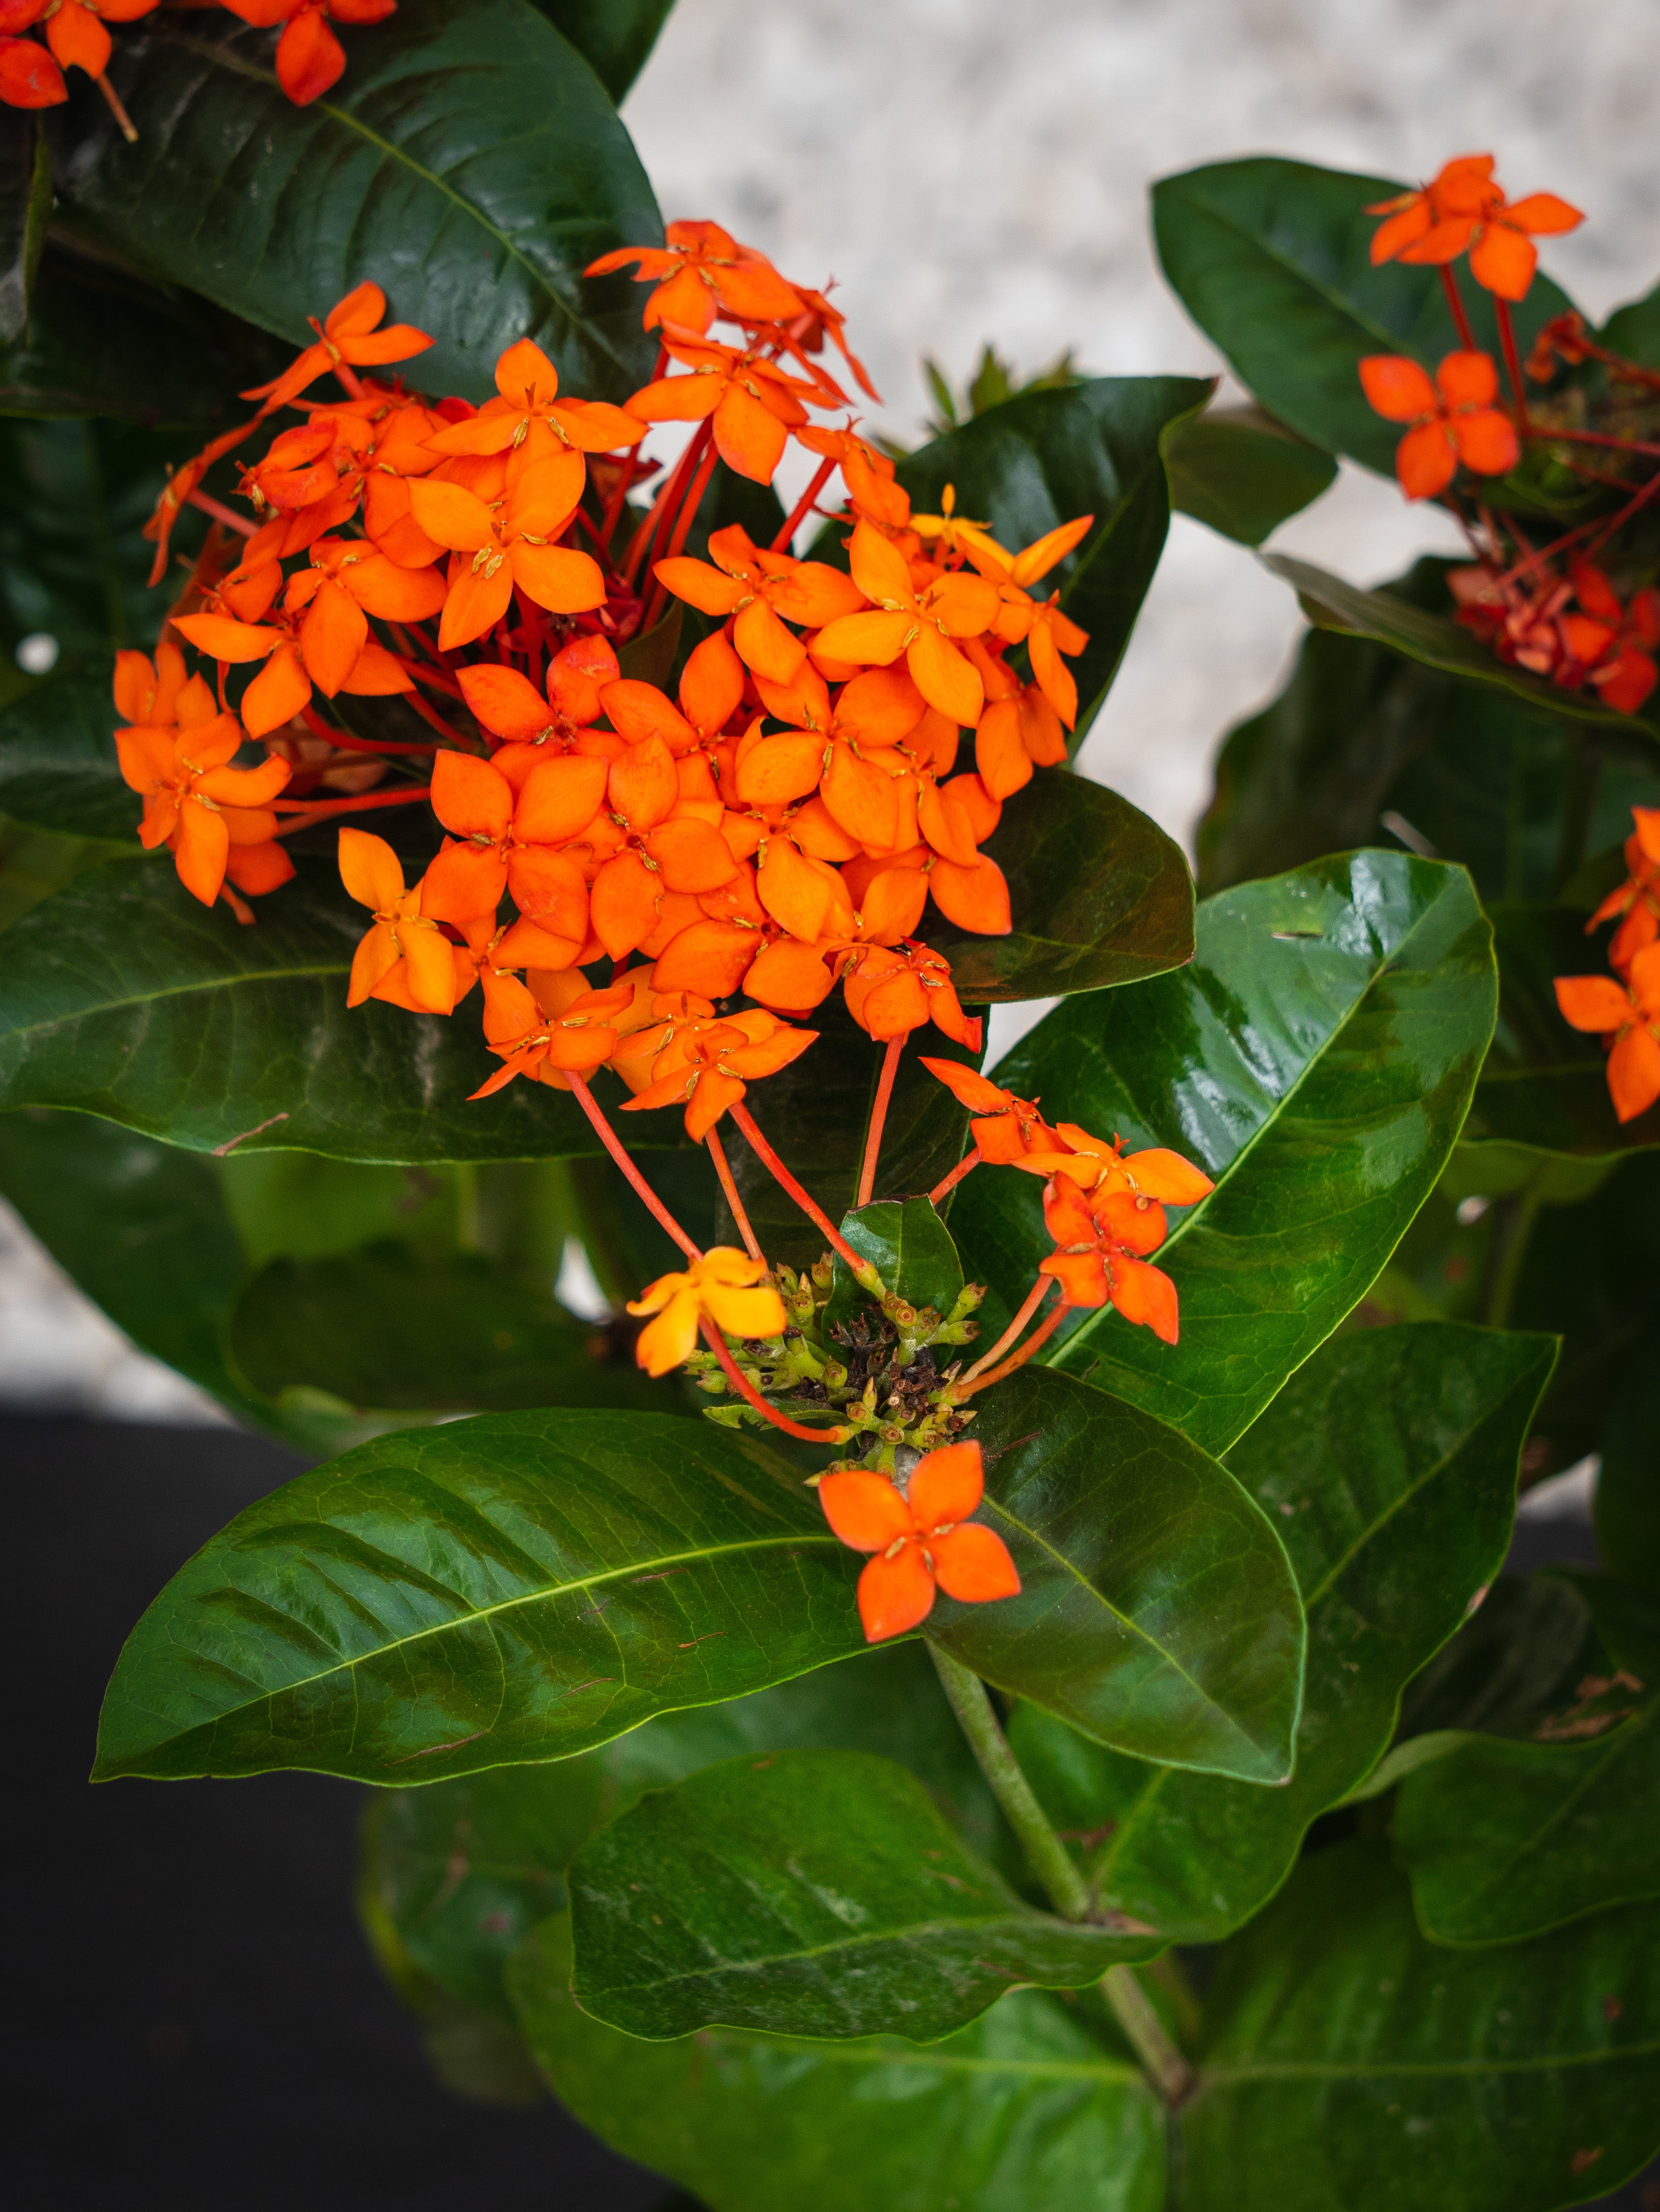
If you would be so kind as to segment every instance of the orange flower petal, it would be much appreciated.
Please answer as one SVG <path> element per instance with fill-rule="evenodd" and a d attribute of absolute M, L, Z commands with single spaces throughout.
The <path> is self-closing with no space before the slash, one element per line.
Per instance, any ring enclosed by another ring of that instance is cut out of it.
<path fill-rule="evenodd" d="M 984 1602 L 1020 1595 L 1021 1585 L 1016 1567 L 1001 1536 L 981 1523 L 968 1523 L 930 1543 L 938 1588 L 959 1601 Z"/>
<path fill-rule="evenodd" d="M 984 1479 L 981 1449 L 977 1441 L 940 1446 L 917 1462 L 909 1478 L 906 1496 L 917 1528 L 925 1531 L 965 1520 L 978 1509 L 983 1494 Z"/>
<path fill-rule="evenodd" d="M 1170 1278 L 1159 1269 L 1136 1259 L 1116 1256 L 1112 1264 L 1112 1301 L 1115 1308 L 1130 1322 L 1148 1327 L 1165 1342 L 1173 1346 L 1178 1341 L 1178 1308 L 1177 1289 Z"/>
<path fill-rule="evenodd" d="M 1588 1033 L 1606 1034 L 1618 1030 L 1632 1020 L 1633 1010 L 1627 993 L 1611 978 L 1600 976 L 1555 978 L 1554 991 L 1562 1018 L 1574 1029 Z"/>
<path fill-rule="evenodd" d="M 867 1640 L 874 1644 L 908 1632 L 928 1616 L 935 1599 L 935 1585 L 916 1544 L 908 1542 L 893 1559 L 880 1557 L 871 1559 L 862 1572 L 857 1587 L 857 1603 Z"/>

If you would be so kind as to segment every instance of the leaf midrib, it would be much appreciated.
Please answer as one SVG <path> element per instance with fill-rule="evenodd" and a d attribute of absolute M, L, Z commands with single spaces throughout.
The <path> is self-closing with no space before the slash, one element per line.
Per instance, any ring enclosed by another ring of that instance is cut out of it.
<path fill-rule="evenodd" d="M 1548 2072 L 1562 2068 L 1615 2063 L 1660 2055 L 1660 2038 L 1611 2049 L 1521 2058 L 1481 2057 L 1463 2060 L 1382 2062 L 1269 2061 L 1203 2066 L 1200 2087 L 1255 2080 L 1293 2079 L 1362 2080 L 1390 2077 L 1428 2077 Z"/>
<path fill-rule="evenodd" d="M 26 1041 L 69 1024 L 206 992 L 296 980 L 321 980 L 348 974 L 351 962 L 343 958 L 330 964 L 280 967 L 245 971 L 236 975 L 208 978 L 132 994 L 125 998 L 71 1009 L 29 1024 L 0 1029 L 0 1043 L 15 1039 Z"/>

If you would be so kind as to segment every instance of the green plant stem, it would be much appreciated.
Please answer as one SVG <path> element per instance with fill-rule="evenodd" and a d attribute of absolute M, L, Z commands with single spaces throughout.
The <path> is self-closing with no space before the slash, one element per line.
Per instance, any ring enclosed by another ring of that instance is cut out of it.
<path fill-rule="evenodd" d="M 1091 1898 L 1087 1885 L 1047 1818 L 1009 1746 L 982 1680 L 930 1642 L 928 1647 L 947 1697 L 987 1782 L 1021 1845 L 1032 1869 L 1062 1917 L 1076 1922 L 1091 1917 Z M 1101 1990 L 1149 2080 L 1169 2105 L 1178 2104 L 1194 2085 L 1191 2070 L 1130 1968 L 1118 1965 L 1101 1978 Z"/>

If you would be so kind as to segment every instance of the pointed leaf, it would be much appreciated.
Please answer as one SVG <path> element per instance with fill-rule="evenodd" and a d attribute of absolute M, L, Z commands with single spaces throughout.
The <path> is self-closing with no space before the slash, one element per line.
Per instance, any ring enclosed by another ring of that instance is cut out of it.
<path fill-rule="evenodd" d="M 27 337 L 34 283 L 52 199 L 51 173 L 36 115 L 11 108 L 0 120 L 0 346 L 10 347 Z"/>
<path fill-rule="evenodd" d="M 838 1226 L 853 1249 L 874 1266 L 886 1286 L 916 1308 L 931 1307 L 943 1318 L 950 1313 L 963 1286 L 962 1267 L 949 1233 L 928 1198 L 878 1201 L 846 1214 Z M 845 1322 L 869 1301 L 839 1255 L 835 1259 L 835 1282 L 826 1316 L 830 1322 Z"/>
<path fill-rule="evenodd" d="M 773 1455 L 745 1437 L 662 1414 L 562 1411 L 492 1416 L 381 1438 L 292 1482 L 239 1516 L 173 1579 L 130 1637 L 107 1694 L 100 1734 L 99 1777 L 253 1773 L 294 1765 L 387 1784 L 570 1755 L 621 1734 L 657 1712 L 718 1701 L 809 1670 L 862 1647 L 851 1589 L 857 1569 L 799 1482 Z"/>
<path fill-rule="evenodd" d="M 999 1079 L 1023 1097 L 1042 1097 L 1045 1112 L 1138 1146 L 1170 1146 L 1198 1162 L 1218 1184 L 1212 1197 L 1177 1218 L 1156 1260 L 1179 1287 L 1182 1340 L 1172 1348 L 1106 1308 L 1084 1313 L 1058 1341 L 1057 1364 L 1172 1421 L 1207 1451 L 1224 1451 L 1364 1293 L 1437 1180 L 1463 1118 L 1493 1018 L 1494 981 L 1487 927 L 1463 871 L 1399 854 L 1365 851 L 1224 893 L 1201 906 L 1194 965 L 1124 993 L 1072 1000 L 1054 1011 L 998 1066 Z M 953 1208 L 953 1231 L 969 1272 L 994 1288 L 982 1318 L 991 1331 L 1015 1308 L 1047 1251 L 1039 1180 L 1010 1169 L 972 1175 Z"/>
<path fill-rule="evenodd" d="M 1427 1944 L 1415 1926 L 1405 1885 L 1376 1841 L 1330 1847 L 1307 1861 L 1273 1907 L 1225 1949 L 1201 2030 L 1200 2089 L 1181 2113 L 1189 2212 L 1393 2212 L 1403 2206 L 1455 2203 L 1462 2212 L 1548 2212 L 1617 2187 L 1660 2142 L 1660 1909 L 1637 1906 L 1503 1952 L 1467 1956 Z"/>
<path fill-rule="evenodd" d="M 402 0 L 396 15 L 354 35 L 348 72 L 327 96 L 298 108 L 282 92 L 272 70 L 273 34 L 216 16 L 151 16 L 120 40 L 111 80 L 141 126 L 137 144 L 128 145 L 112 120 L 49 124 L 62 198 L 130 258 L 300 346 L 312 339 L 307 324 L 366 279 L 385 287 L 394 319 L 427 331 L 437 343 L 406 372 L 417 389 L 486 398 L 499 352 L 523 335 L 542 344 L 576 395 L 621 401 L 650 375 L 654 347 L 639 325 L 640 298 L 625 276 L 585 285 L 579 272 L 595 257 L 625 242 L 660 243 L 660 219 L 630 142 L 592 71 L 527 0 L 475 0 L 460 14 L 446 0 Z"/>
<path fill-rule="evenodd" d="M 927 1634 L 984 1678 L 1057 1714 L 1100 1743 L 1172 1765 L 1276 1784 L 1289 1773 L 1302 1691 L 1305 1629 L 1294 1580 L 1277 1531 L 1232 1474 L 1151 1415 L 1051 1370 L 1025 1367 L 978 1401 L 975 1431 L 989 1468 L 986 1498 L 979 1516 L 1007 1542 L 1022 1579 L 1020 1595 L 979 1606 L 937 1600 Z"/>
<path fill-rule="evenodd" d="M 1016 1710 L 1010 1740 L 1057 1827 L 1085 1838 L 1080 1860 L 1099 1905 L 1150 1923 L 1182 1942 L 1215 1942 L 1259 1910 L 1289 1871 L 1307 1826 L 1364 1775 L 1389 1743 L 1402 1687 L 1463 1619 L 1470 1601 L 1496 1572 L 1509 1540 L 1519 1449 L 1554 1353 L 1549 1340 L 1433 1322 L 1339 1336 L 1324 1346 L 1230 1451 L 1228 1467 L 1281 1530 L 1308 1617 L 1308 1669 L 1291 1783 L 1275 1790 L 1124 1758 L 1089 1742 L 1034 1707 Z"/>
<path fill-rule="evenodd" d="M 1124 2045 L 1068 2006 L 1039 1991 L 1016 1991 L 966 2031 L 924 2049 L 896 2038 L 827 2044 L 712 2029 L 675 2044 L 642 2042 L 585 2016 L 570 1994 L 567 1923 L 553 1917 L 525 1941 L 512 1964 L 509 1982 L 522 2030 L 560 2100 L 593 2131 L 724 2212 L 777 2212 L 781 2201 L 820 2212 L 933 2212 L 954 2202 L 978 2212 L 1033 2212 L 1036 2205 L 1066 2205 L 1070 2212 L 1158 2212 L 1164 2201 L 1164 2115 Z"/>
<path fill-rule="evenodd" d="M 648 58 L 675 0 L 532 0 L 534 3 L 592 67 L 613 102 L 619 106 Z"/>
<path fill-rule="evenodd" d="M 1336 478 L 1336 465 L 1329 454 L 1297 436 L 1260 409 L 1248 408 L 1210 409 L 1176 422 L 1166 434 L 1165 449 L 1172 507 L 1239 543 L 1257 547 L 1282 522 L 1318 499 Z"/>

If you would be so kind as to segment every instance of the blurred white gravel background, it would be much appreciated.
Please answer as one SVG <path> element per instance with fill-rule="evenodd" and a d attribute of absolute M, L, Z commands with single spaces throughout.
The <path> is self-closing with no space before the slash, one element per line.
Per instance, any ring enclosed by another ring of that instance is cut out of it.
<path fill-rule="evenodd" d="M 988 340 L 1028 373 L 1070 347 L 1089 373 L 1215 373 L 1221 364 L 1161 283 L 1148 234 L 1146 189 L 1152 178 L 1208 161 L 1269 151 L 1407 179 L 1429 174 L 1452 153 L 1493 149 L 1509 191 L 1558 191 L 1588 214 L 1581 233 L 1546 243 L 1548 265 L 1587 312 L 1599 317 L 1660 275 L 1660 19 L 1651 0 L 1603 0 L 1595 8 L 1550 0 L 682 0 L 624 110 L 666 217 L 712 216 L 805 283 L 834 276 L 853 339 L 886 398 L 872 422 L 906 442 L 919 442 L 927 407 L 918 362 L 930 353 L 960 386 Z M 1275 689 L 1300 624 L 1291 594 L 1243 551 L 1178 516 L 1135 639 L 1081 762 L 1185 841 L 1205 801 L 1216 739 Z M 62 1276 L 16 1222 L 0 1214 L 0 1401 L 144 1420 L 216 1418 L 201 1395 L 134 1351 Z M 1360 580 L 1378 581 L 1451 537 L 1386 484 L 1350 470 L 1275 542 Z"/>

